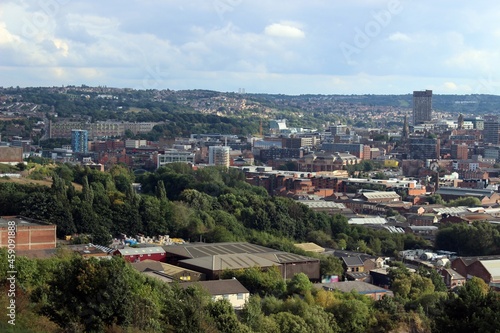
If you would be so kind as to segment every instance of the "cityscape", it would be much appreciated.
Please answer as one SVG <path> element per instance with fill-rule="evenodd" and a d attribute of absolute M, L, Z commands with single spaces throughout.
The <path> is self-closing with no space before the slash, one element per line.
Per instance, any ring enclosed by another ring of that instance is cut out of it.
<path fill-rule="evenodd" d="M 0 332 L 25 333 L 284 333 L 366 333 L 497 332 L 500 319 L 500 121 L 498 4 L 491 2 L 411 2 L 400 0 L 249 2 L 238 0 L 113 2 L 44 0 L 31 2 L 6 0 L 0 3 L 0 174 Z"/>

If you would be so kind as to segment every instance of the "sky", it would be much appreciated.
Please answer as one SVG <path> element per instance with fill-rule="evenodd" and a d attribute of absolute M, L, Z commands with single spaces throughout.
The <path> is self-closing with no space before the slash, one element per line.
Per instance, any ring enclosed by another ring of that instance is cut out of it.
<path fill-rule="evenodd" d="M 0 5 L 0 86 L 7 87 L 81 85 L 144 89 L 205 89 L 229 92 L 244 88 L 247 93 L 314 94 L 408 94 L 415 90 L 432 89 L 435 94 L 500 94 L 500 1 L 440 0 L 355 0 L 351 1 L 331 0 L 136 0 L 25 0 L 1 0 Z"/>

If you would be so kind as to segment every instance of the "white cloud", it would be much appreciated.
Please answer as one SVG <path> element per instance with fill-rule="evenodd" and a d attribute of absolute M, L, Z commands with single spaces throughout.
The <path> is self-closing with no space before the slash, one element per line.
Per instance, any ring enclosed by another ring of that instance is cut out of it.
<path fill-rule="evenodd" d="M 305 37 L 305 33 L 300 29 L 294 26 L 288 24 L 280 23 L 275 23 L 265 27 L 264 33 L 267 35 L 275 37 L 294 38 L 303 38 Z"/>
<path fill-rule="evenodd" d="M 403 33 L 399 32 L 397 32 L 392 34 L 391 34 L 388 39 L 391 41 L 401 41 L 406 42 L 411 41 L 411 38 L 407 35 Z"/>

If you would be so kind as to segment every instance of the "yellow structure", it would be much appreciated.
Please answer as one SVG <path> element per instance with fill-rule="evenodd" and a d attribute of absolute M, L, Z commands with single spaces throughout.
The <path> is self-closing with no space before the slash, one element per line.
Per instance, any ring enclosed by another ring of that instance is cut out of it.
<path fill-rule="evenodd" d="M 384 167 L 393 168 L 397 168 L 399 166 L 399 162 L 397 160 L 391 159 L 387 159 L 389 160 L 384 160 Z"/>

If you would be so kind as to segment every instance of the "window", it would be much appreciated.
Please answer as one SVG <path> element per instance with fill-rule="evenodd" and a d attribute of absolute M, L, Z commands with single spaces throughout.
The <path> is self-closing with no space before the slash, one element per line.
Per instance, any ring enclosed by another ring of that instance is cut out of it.
<path fill-rule="evenodd" d="M 237 295 L 237 299 L 240 300 L 244 299 L 244 297 L 243 293 L 238 293 Z"/>
<path fill-rule="evenodd" d="M 229 294 L 224 294 L 223 297 L 223 299 L 229 299 Z"/>

